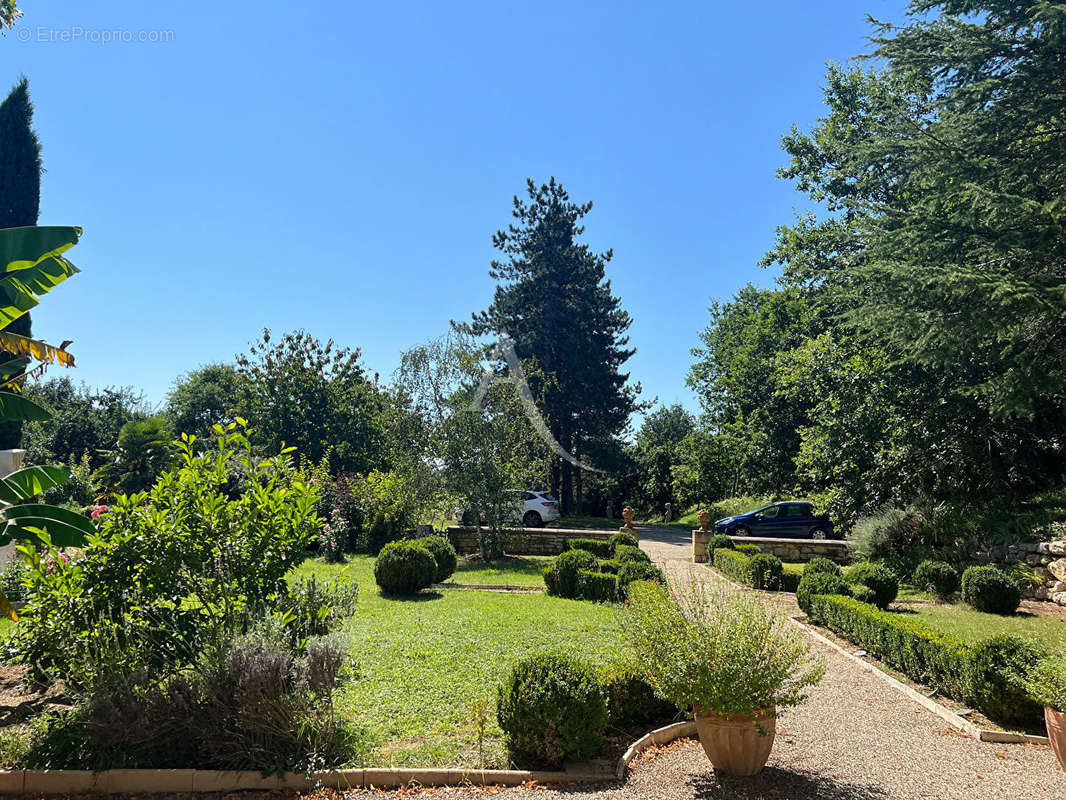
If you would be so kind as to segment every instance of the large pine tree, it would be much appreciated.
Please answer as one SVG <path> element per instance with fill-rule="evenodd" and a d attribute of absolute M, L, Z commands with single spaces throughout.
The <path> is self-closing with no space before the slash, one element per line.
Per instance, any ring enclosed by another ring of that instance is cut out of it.
<path fill-rule="evenodd" d="M 41 170 L 40 144 L 32 127 L 33 108 L 29 96 L 27 79 L 23 77 L 0 105 L 0 228 L 32 226 L 37 224 L 39 211 Z M 21 437 L 21 422 L 0 423 L 0 449 L 18 447 Z M 5 330 L 24 336 L 31 336 L 31 320 L 28 312 L 10 324 Z M 0 352 L 0 364 L 12 357 L 10 353 Z"/>
<path fill-rule="evenodd" d="M 636 406 L 640 385 L 631 385 L 621 367 L 634 353 L 625 334 L 632 321 L 612 292 L 604 270 L 613 252 L 595 253 L 577 240 L 585 229 L 579 222 L 592 209 L 592 203 L 576 204 L 554 178 L 538 187 L 531 179 L 527 181 L 528 201 L 514 197 L 514 223 L 494 235 L 493 244 L 507 259 L 491 263 L 490 276 L 499 282 L 492 304 L 464 327 L 477 335 L 510 336 L 520 358 L 535 361 L 537 368 L 530 375 L 530 384 L 555 439 L 571 454 L 588 457 L 624 431 Z M 572 510 L 575 490 L 580 501 L 581 479 L 569 462 L 557 460 L 552 469 L 552 483 L 564 513 Z"/>

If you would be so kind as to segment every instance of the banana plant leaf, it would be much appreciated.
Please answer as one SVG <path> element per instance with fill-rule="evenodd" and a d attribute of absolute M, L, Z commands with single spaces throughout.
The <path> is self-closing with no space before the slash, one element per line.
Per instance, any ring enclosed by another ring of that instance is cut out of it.
<path fill-rule="evenodd" d="M 0 392 L 0 422 L 17 420 L 22 421 L 45 421 L 51 418 L 51 412 L 19 395 L 8 392 Z"/>
<path fill-rule="evenodd" d="M 48 489 L 64 484 L 69 480 L 70 472 L 69 468 L 57 466 L 43 465 L 45 466 L 32 466 L 21 469 L 0 480 L 0 494 L 4 488 L 11 489 L 17 497 L 16 503 L 29 499 Z"/>
<path fill-rule="evenodd" d="M 35 539 L 37 531 L 45 531 L 49 536 L 53 545 L 60 547 L 75 547 L 84 546 L 89 535 L 95 533 L 95 527 L 90 519 L 84 516 L 60 507 L 41 504 L 28 504 L 8 507 L 0 510 L 0 545 L 8 544 L 12 539 Z"/>
<path fill-rule="evenodd" d="M 22 373 L 30 362 L 30 358 L 17 358 L 0 364 L 0 382 L 6 381 L 13 377 Z M 4 332 L 0 331 L 0 337 Z"/>
<path fill-rule="evenodd" d="M 79 270 L 61 254 L 77 243 L 81 233 L 81 228 L 66 226 L 33 226 L 16 228 L 0 229 L 0 328 L 3 328 L 38 304 L 38 297 L 46 293 Z"/>

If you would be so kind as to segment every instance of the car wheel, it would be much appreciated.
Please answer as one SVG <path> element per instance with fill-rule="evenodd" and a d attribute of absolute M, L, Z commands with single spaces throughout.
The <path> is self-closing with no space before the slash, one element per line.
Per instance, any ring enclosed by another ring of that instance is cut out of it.
<path fill-rule="evenodd" d="M 821 528 L 816 528 L 810 532 L 810 538 L 818 540 L 824 540 L 828 538 L 827 532 Z"/>
<path fill-rule="evenodd" d="M 741 525 L 736 527 L 732 533 L 733 536 L 751 537 L 751 530 L 746 526 Z"/>
<path fill-rule="evenodd" d="M 526 527 L 542 527 L 544 523 L 541 515 L 537 512 L 532 510 L 525 513 L 523 517 L 523 525 Z"/>

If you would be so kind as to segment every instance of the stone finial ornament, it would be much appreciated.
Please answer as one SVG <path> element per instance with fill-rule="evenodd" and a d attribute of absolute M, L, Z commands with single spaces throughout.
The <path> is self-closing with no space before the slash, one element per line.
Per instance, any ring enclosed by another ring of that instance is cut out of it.
<path fill-rule="evenodd" d="M 627 505 L 622 509 L 622 516 L 625 522 L 624 529 L 628 531 L 634 530 L 633 523 L 635 516 L 635 509 Z"/>
<path fill-rule="evenodd" d="M 697 519 L 699 523 L 699 529 L 702 533 L 707 531 L 707 527 L 710 521 L 710 514 L 708 510 L 702 507 L 697 514 Z"/>

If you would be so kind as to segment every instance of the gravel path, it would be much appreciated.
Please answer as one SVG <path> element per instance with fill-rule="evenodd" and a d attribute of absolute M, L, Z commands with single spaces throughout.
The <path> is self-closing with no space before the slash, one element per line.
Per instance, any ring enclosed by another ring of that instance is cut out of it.
<path fill-rule="evenodd" d="M 587 798 L 591 800 L 815 800 L 1066 800 L 1066 772 L 1060 771 L 1049 747 L 1027 745 L 1005 745 L 978 742 L 947 726 L 942 720 L 832 650 L 824 649 L 828 674 L 803 706 L 786 711 L 779 720 L 777 737 L 767 769 L 754 778 L 718 778 L 697 742 L 685 742 L 669 747 L 634 769 L 625 784 L 566 792 L 523 789 L 487 792 L 440 789 L 425 793 L 425 797 L 460 796 L 540 800 Z M 642 534 L 642 547 L 675 578 L 708 574 L 689 563 L 690 545 L 684 532 L 661 529 Z M 423 795 L 407 791 L 396 797 L 415 798 Z"/>

